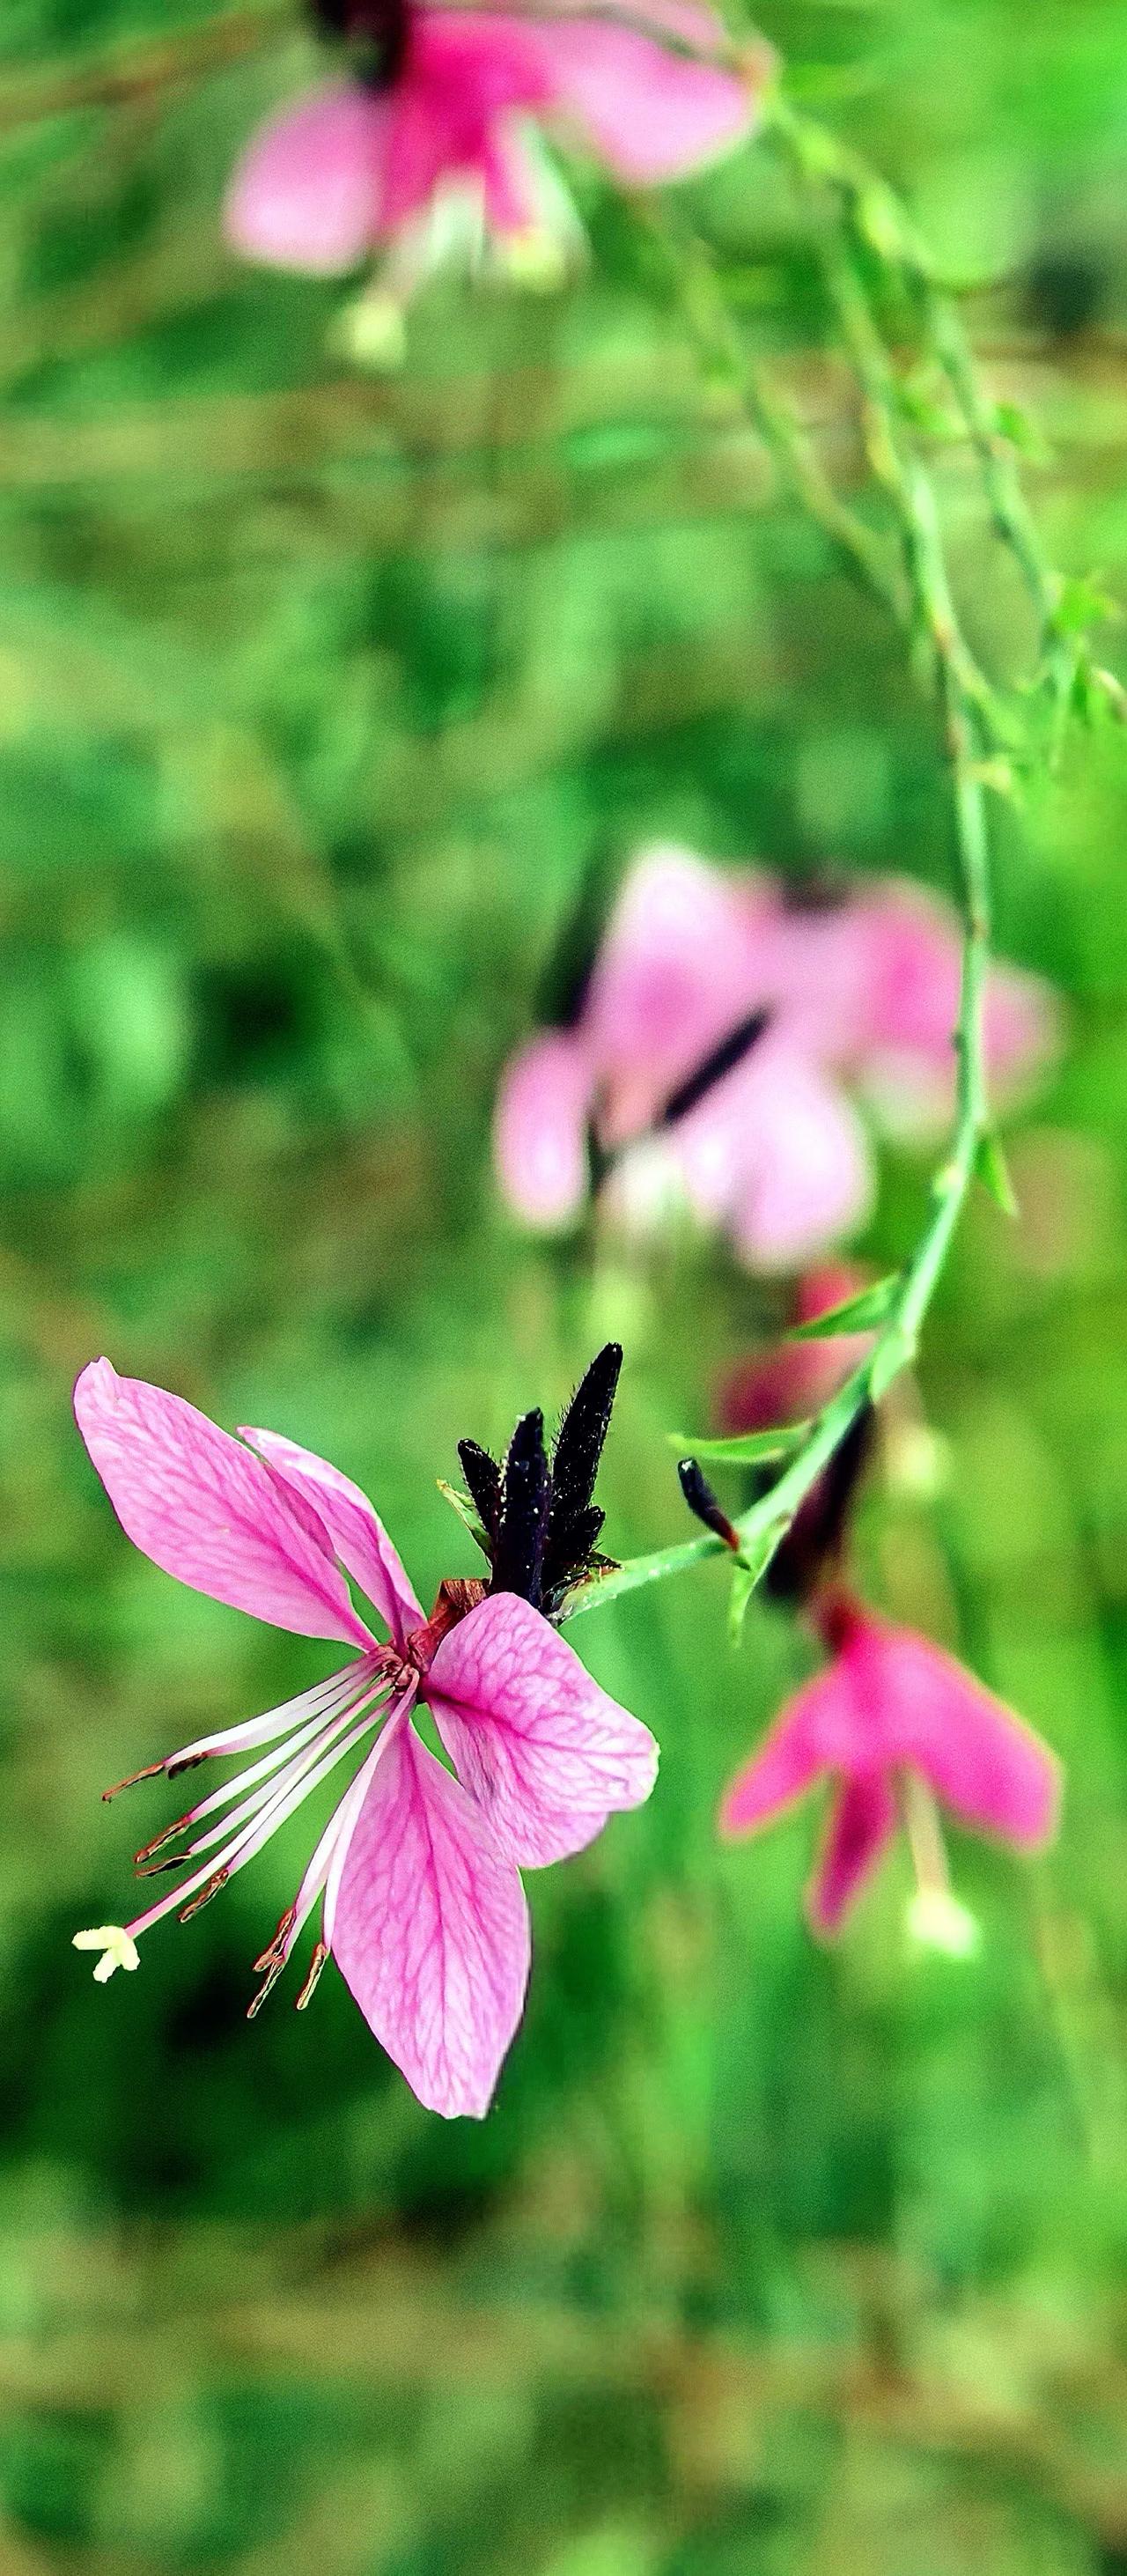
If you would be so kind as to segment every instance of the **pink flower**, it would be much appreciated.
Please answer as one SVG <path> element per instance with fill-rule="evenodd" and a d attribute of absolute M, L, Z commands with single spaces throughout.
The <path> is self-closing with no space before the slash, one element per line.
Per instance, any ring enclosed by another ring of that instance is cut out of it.
<path fill-rule="evenodd" d="M 570 200 L 539 147 L 542 124 L 578 140 L 627 185 L 648 185 L 695 171 L 753 131 L 770 62 L 766 47 L 749 54 L 744 75 L 676 50 L 678 40 L 705 55 L 722 50 L 722 22 L 697 0 L 644 0 L 645 27 L 607 24 L 571 1 L 541 18 L 409 4 L 377 11 L 354 0 L 332 16 L 354 40 L 370 36 L 381 17 L 382 61 L 372 81 L 350 80 L 316 92 L 262 127 L 236 170 L 225 213 L 228 235 L 237 251 L 270 265 L 322 274 L 344 272 L 377 251 L 387 254 L 382 276 L 389 310 L 400 307 L 458 235 L 463 249 L 488 248 L 502 267 L 534 276 L 565 261 L 581 234 Z"/>
<path fill-rule="evenodd" d="M 519 1051 L 503 1075 L 495 1119 L 495 1157 L 502 1194 L 523 1222 L 543 1228 L 575 1220 L 591 1187 L 591 1144 L 608 1207 L 630 1226 L 652 1227 L 680 1203 L 701 1225 L 726 1232 L 747 1267 L 797 1268 L 864 1224 L 873 1202 L 874 1168 L 868 1137 L 850 1093 L 857 1092 L 888 1125 L 917 1134 L 940 1127 L 951 1109 L 961 947 L 955 915 L 935 898 L 897 880 L 859 885 L 853 894 L 807 901 L 760 871 L 722 873 L 683 849 L 661 846 L 642 854 L 627 874 L 574 1025 L 542 1032 Z M 1047 1058 L 1055 1035 L 1051 997 L 1040 981 L 1007 966 L 993 969 L 988 996 L 988 1051 L 997 1085 L 1011 1091 Z"/>
<path fill-rule="evenodd" d="M 357 1651 L 347 1667 L 264 1717 L 194 1741 L 151 1767 L 172 1776 L 215 1755 L 252 1754 L 251 1762 L 137 1854 L 140 1869 L 189 1869 L 176 1888 L 128 1924 L 78 1936 L 78 1945 L 103 1951 L 95 1976 L 137 1965 L 136 1939 L 173 1908 L 190 1915 L 247 1863 L 334 1767 L 351 1757 L 354 1773 L 317 1843 L 295 1898 L 258 1963 L 269 1991 L 319 1899 L 324 1923 L 300 2004 L 330 1951 L 375 2034 L 425 2105 L 445 2115 L 483 2116 L 523 2008 L 530 1958 L 529 1918 L 518 1869 L 565 1857 L 591 1843 L 613 1811 L 640 1804 L 653 1786 L 658 1753 L 649 1732 L 598 1687 L 547 1618 L 515 1590 L 444 1584 L 428 1622 L 372 1504 L 342 1473 L 285 1438 L 259 1430 L 231 1438 L 181 1398 L 115 1372 L 104 1358 L 83 1370 L 74 1398 L 80 1432 L 127 1535 L 161 1567 L 195 1589 L 298 1634 L 333 1639 Z M 583 1555 L 602 1517 L 588 1506 L 620 1354 L 602 1354 L 598 1439 L 570 1458 L 568 1503 Z M 412 1729 L 412 1710 L 425 1698 L 459 1777 L 447 1772 Z M 536 1576 L 554 1547 L 547 1463 L 539 1474 Z M 354 1608 L 342 1567 L 369 1597 L 390 1641 L 382 1645 Z M 554 1579 L 569 1578 L 569 1545 L 555 1546 Z"/>
<path fill-rule="evenodd" d="M 911 1632 L 883 1624 L 841 1596 L 822 1607 L 821 1628 L 832 1657 L 827 1668 L 792 1698 L 726 1792 L 719 1828 L 727 1838 L 747 1835 L 770 1821 L 824 1777 L 832 1784 L 828 1827 L 807 1900 L 811 1928 L 825 1937 L 835 1933 L 872 1874 L 902 1814 L 912 1837 L 922 1892 L 932 1901 L 950 1899 L 933 1798 L 965 1824 L 1025 1851 L 1042 1846 L 1054 1832 L 1059 1798 L 1059 1765 L 1039 1737 L 940 1649 Z"/>

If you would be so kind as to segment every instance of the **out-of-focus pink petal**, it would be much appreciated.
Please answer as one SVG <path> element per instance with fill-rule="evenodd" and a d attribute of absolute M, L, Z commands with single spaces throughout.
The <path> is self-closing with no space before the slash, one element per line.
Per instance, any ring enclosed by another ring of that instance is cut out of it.
<path fill-rule="evenodd" d="M 591 978 L 584 1021 L 584 1037 L 595 1072 L 607 1093 L 601 1125 L 604 1143 L 618 1144 L 647 1124 L 676 1084 L 755 1008 L 762 996 L 756 951 L 754 908 L 747 874 L 737 883 L 683 849 L 661 844 L 640 855 L 626 877 Z"/>
<path fill-rule="evenodd" d="M 76 1383 L 74 1402 L 78 1427 L 123 1528 L 138 1547 L 167 1572 L 195 1589 L 291 1632 L 370 1646 L 374 1640 L 354 1611 L 326 1529 L 308 1500 L 291 1495 L 266 1464 L 183 1399 L 142 1381 L 119 1377 L 105 1358 L 89 1364 Z"/>
<path fill-rule="evenodd" d="M 587 1125 L 591 1091 L 590 1076 L 582 1047 L 570 1033 L 551 1030 L 517 1053 L 503 1076 L 495 1113 L 494 1150 L 498 1181 L 506 1202 L 526 1223 L 547 1229 L 562 1226 L 574 1218 L 584 1203 L 588 1184 Z"/>
<path fill-rule="evenodd" d="M 842 1779 L 833 1797 L 824 1844 L 806 1897 L 811 1928 L 821 1936 L 836 1934 L 846 1912 L 863 1890 L 894 1831 L 897 1821 L 896 1802 L 883 1776 L 872 1772 Z"/>
<path fill-rule="evenodd" d="M 268 119 L 252 139 L 236 169 L 225 204 L 225 231 L 234 249 L 254 261 L 295 271 L 328 275 L 349 269 L 371 251 L 380 230 L 379 212 L 390 112 L 387 100 L 354 84 L 343 84 L 317 92 L 286 113 Z"/>
<path fill-rule="evenodd" d="M 702 168 L 755 130 L 760 116 L 762 78 L 738 74 L 673 51 L 632 27 L 616 27 L 577 15 L 574 23 L 562 18 L 534 30 L 561 111 L 574 122 L 607 165 L 626 182 L 647 185 L 674 179 Z M 706 48 L 723 43 L 724 27 L 709 9 L 666 6 L 641 12 L 656 26 Z M 764 48 L 761 71 L 765 75 L 768 59 Z"/>
<path fill-rule="evenodd" d="M 240 1437 L 261 1452 L 275 1473 L 312 1503 L 330 1536 L 336 1554 L 385 1621 L 397 1645 L 425 1618 L 395 1547 L 366 1496 L 358 1486 L 328 1462 L 285 1437 L 269 1431 L 240 1427 Z"/>
<path fill-rule="evenodd" d="M 880 1701 L 888 1758 L 919 1769 L 946 1805 L 972 1826 L 1024 1848 L 1036 1848 L 1054 1832 L 1060 1795 L 1060 1769 L 1054 1756 L 1037 1735 L 950 1656 L 920 1636 L 871 1624 L 861 1651 L 852 1658 L 858 1694 Z"/>
<path fill-rule="evenodd" d="M 658 1749 L 647 1729 L 599 1688 L 569 1645 L 527 1601 L 500 1593 L 478 1605 L 439 1645 L 427 1677 L 426 1692 L 444 1743 L 501 1849 L 522 1866 L 538 1866 L 569 1856 L 593 1841 L 611 1812 L 634 1807 L 649 1796 L 657 1773 Z"/>
<path fill-rule="evenodd" d="M 502 130 L 514 110 L 534 111 L 548 102 L 550 91 L 538 50 L 520 19 L 420 8 L 414 17 L 406 65 L 393 93 L 380 210 L 381 229 L 393 232 L 421 213 L 443 181 L 471 177 L 489 184 L 498 177 L 494 158 Z"/>
<path fill-rule="evenodd" d="M 854 909 L 855 937 L 868 947 L 868 997 L 858 1021 L 857 1058 L 868 1091 L 892 1131 L 922 1136 L 950 1114 L 955 1072 L 953 1036 L 958 1013 L 961 972 L 961 929 L 953 907 L 909 881 L 892 879 L 860 899 Z M 984 1017 L 986 1056 L 992 1084 L 1005 1096 L 1044 1072 L 1059 1043 L 1059 1012 L 1051 989 L 1041 978 L 1005 963 L 990 967 Z"/>
<path fill-rule="evenodd" d="M 484 2117 L 523 2008 L 530 1961 L 530 1935 L 526 1901 L 516 1869 L 498 1850 L 473 1799 L 402 1724 L 373 1767 L 326 1917 L 326 1939 L 365 2018 L 424 2106 L 444 2116 Z"/>
<path fill-rule="evenodd" d="M 748 1067 L 748 1098 L 757 1124 L 751 1130 L 751 1161 L 735 1226 L 736 1247 L 749 1266 L 763 1269 L 795 1267 L 862 1225 L 871 1211 L 875 1189 L 873 1164 L 864 1130 L 849 1101 L 811 1061 L 780 1043 L 768 1050 L 766 1042 L 758 1069 L 753 1055 Z M 751 1081 L 757 1073 L 758 1086 L 753 1095 Z"/>
<path fill-rule="evenodd" d="M 785 1706 L 750 1759 L 730 1782 L 720 1809 L 719 1826 L 723 1835 L 733 1838 L 754 1831 L 804 1794 L 818 1775 L 826 1770 L 851 1771 L 864 1756 L 858 1733 L 856 1702 L 848 1675 L 837 1660 L 806 1684 Z"/>

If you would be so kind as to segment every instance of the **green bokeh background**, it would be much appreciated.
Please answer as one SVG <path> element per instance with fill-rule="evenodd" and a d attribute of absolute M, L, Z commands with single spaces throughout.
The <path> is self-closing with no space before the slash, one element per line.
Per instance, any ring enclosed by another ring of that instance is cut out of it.
<path fill-rule="evenodd" d="M 154 1934 L 138 1976 L 95 1991 L 70 1931 L 126 1911 L 129 1855 L 168 1812 L 157 1790 L 105 1809 L 100 1787 L 193 1732 L 263 1708 L 326 1669 L 325 1654 L 180 1591 L 128 1549 L 72 1432 L 69 1383 L 92 1353 L 179 1388 L 223 1420 L 274 1423 L 335 1458 L 374 1492 L 424 1592 L 470 1557 L 437 1486 L 463 1433 L 499 1438 L 524 1404 L 558 1405 L 599 1339 L 617 1332 L 629 1354 L 603 1492 L 616 1554 L 683 1533 L 665 1433 L 708 1420 L 718 1371 L 773 1328 L 779 1300 L 698 1248 L 632 1261 L 611 1245 L 529 1246 L 494 1203 L 487 1129 L 500 1064 L 534 1019 L 584 888 L 605 899 L 647 835 L 795 867 L 825 856 L 948 882 L 950 821 L 932 719 L 883 623 L 775 490 L 762 450 L 686 341 L 636 219 L 577 169 L 596 256 L 583 285 L 543 302 L 434 291 L 413 321 L 408 369 L 387 383 L 349 375 L 327 341 L 340 290 L 240 272 L 217 232 L 223 178 L 252 118 L 308 77 L 311 53 L 284 7 L 218 16 L 211 0 L 6 0 L 0 39 L 0 792 L 4 961 L 0 992 L 0 1455 L 5 1776 L 0 1818 L 0 2569 L 123 2576 L 196 2569 L 283 2576 L 1119 2576 L 1127 2566 L 1124 1673 L 1127 1661 L 1126 750 L 1113 725 L 1081 737 L 998 837 L 1001 942 L 1068 995 L 1067 1057 L 1011 1139 L 1022 1222 L 973 1206 L 936 1306 L 920 1386 L 951 1474 L 930 1500 L 887 1473 L 869 1495 L 859 1546 L 875 1599 L 955 1646 L 1048 1736 L 1069 1765 L 1061 1845 L 1035 1870 L 955 1837 L 956 1882 L 985 1931 L 973 1966 L 908 1957 L 897 1859 L 833 1956 L 813 1950 L 798 1912 L 812 1818 L 722 1855 L 711 1822 L 722 1781 L 808 1656 L 783 1622 L 756 1611 L 734 1656 L 713 1568 L 583 1623 L 582 1652 L 662 1739 L 659 1793 L 583 1858 L 532 1882 L 537 1960 L 527 2019 L 486 2124 L 430 2119 L 376 2050 L 333 1971 L 301 2020 L 283 1990 L 248 2030 L 249 1964 L 297 1880 L 301 1827 L 190 1927 Z M 966 306 L 991 385 L 1032 419 L 1031 490 L 1058 562 L 1126 592 L 1127 12 L 1120 0 L 775 0 L 764 23 L 824 112 L 902 184 Z M 750 152 L 690 194 L 847 472 L 854 439 L 777 166 Z M 983 532 L 958 455 L 944 476 L 959 586 L 984 651 L 1029 639 L 1016 578 Z M 866 1256 L 887 1267 L 921 1224 L 922 1169 L 888 1156 Z"/>

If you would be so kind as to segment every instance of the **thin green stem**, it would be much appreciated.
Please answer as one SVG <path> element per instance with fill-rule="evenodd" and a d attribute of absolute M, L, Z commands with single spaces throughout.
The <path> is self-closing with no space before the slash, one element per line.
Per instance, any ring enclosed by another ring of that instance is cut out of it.
<path fill-rule="evenodd" d="M 931 1184 L 931 1214 L 904 1272 L 890 1312 L 868 1356 L 827 1404 L 782 1475 L 737 1522 L 740 1561 L 759 1573 L 818 1477 L 866 1404 L 878 1402 L 897 1374 L 913 1363 L 922 1326 L 990 1134 L 984 1032 L 984 1010 L 991 926 L 987 785 L 1005 782 L 998 756 L 1012 738 L 1005 711 L 966 643 L 953 599 L 931 482 L 903 433 L 891 366 L 850 236 L 840 228 L 822 241 L 829 292 L 861 392 L 867 452 L 876 478 L 888 500 L 903 561 L 903 587 L 893 586 L 872 550 L 880 541 L 842 505 L 809 456 L 800 432 L 773 399 L 767 406 L 703 249 L 687 270 L 686 308 L 697 332 L 732 365 L 737 360 L 745 398 L 791 488 L 917 641 L 925 642 L 941 715 L 943 746 L 951 771 L 953 819 L 964 926 L 960 998 L 954 1040 L 956 1056 L 955 1122 L 949 1149 Z M 707 1536 L 629 1562 L 575 1595 L 572 1615 L 725 1552 L 721 1540 Z M 1025 521 L 1011 513 L 1006 522 L 1016 551 L 1025 541 Z M 1028 572 L 1042 580 L 1040 555 L 1033 542 Z M 802 167 L 810 164 L 809 131 L 803 123 Z M 986 488 L 1000 524 L 996 485 Z M 829 145 L 830 177 L 840 186 Z M 921 252 L 917 274 L 930 275 Z"/>

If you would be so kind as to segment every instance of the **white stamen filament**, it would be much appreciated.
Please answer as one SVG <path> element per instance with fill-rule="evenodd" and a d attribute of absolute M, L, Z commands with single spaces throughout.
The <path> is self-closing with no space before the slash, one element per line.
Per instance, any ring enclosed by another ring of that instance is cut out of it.
<path fill-rule="evenodd" d="M 950 1875 L 944 1838 L 936 1802 L 925 1780 L 913 1769 L 906 1767 L 899 1773 L 898 1784 L 901 1810 L 919 1892 L 927 1894 L 947 1894 L 950 1890 Z"/>
<path fill-rule="evenodd" d="M 208 1756 L 233 1755 L 276 1740 L 308 1717 L 323 1713 L 341 1692 L 342 1684 L 359 1685 L 363 1679 L 364 1664 L 372 1659 L 362 1658 L 343 1673 L 339 1671 L 289 1701 L 240 1726 L 200 1738 L 168 1756 L 164 1767 L 167 1773 Z"/>
<path fill-rule="evenodd" d="M 907 1767 L 899 1774 L 900 1803 L 917 1882 L 916 1889 L 908 1905 L 906 1919 L 909 1936 L 921 1946 L 960 1961 L 973 1957 L 981 1943 L 981 1931 L 977 1920 L 952 1892 L 946 1848 L 938 1809 L 932 1792 L 920 1774 Z"/>
<path fill-rule="evenodd" d="M 382 1733 L 341 1804 L 338 1828 L 328 1866 L 323 1914 L 324 1939 L 331 1949 L 336 1904 L 354 1823 L 365 1796 L 373 1771 L 410 1710 L 413 1697 L 411 1692 L 394 1704 Z"/>
<path fill-rule="evenodd" d="M 343 1694 L 327 1723 L 324 1713 L 296 1731 L 294 1737 L 231 1779 L 183 1819 L 179 1830 L 185 1831 L 207 1814 L 251 1792 L 233 1812 L 192 1842 L 177 1857 L 184 1862 L 213 1847 L 283 1791 L 310 1766 L 361 1705 L 375 1705 L 375 1698 L 386 1695 L 352 1685 L 346 1698 Z M 279 1778 L 271 1778 L 283 1764 Z"/>
<path fill-rule="evenodd" d="M 362 1802 L 375 1766 L 390 1742 L 408 1702 L 401 1699 L 390 1712 L 377 1743 L 354 1780 L 344 1793 L 328 1822 L 308 1865 L 294 1901 L 292 1921 L 286 1934 L 282 1952 L 283 1960 L 287 1959 L 322 1889 L 326 1888 L 339 1847 L 342 1867 L 355 1816 Z M 328 1926 L 329 1907 L 326 1899 L 325 1920 Z"/>
<path fill-rule="evenodd" d="M 360 1720 L 340 1739 L 333 1743 L 311 1770 L 307 1758 L 296 1767 L 292 1779 L 283 1773 L 262 1809 L 221 1850 L 212 1854 L 198 1870 L 172 1888 L 164 1898 L 125 1927 L 126 1938 L 135 1941 L 158 1920 L 177 1908 L 214 1878 L 225 1880 L 246 1865 L 321 1781 L 367 1733 L 382 1713 L 382 1698 L 368 1703 Z M 228 1819 L 226 1831 L 234 1820 Z"/>

